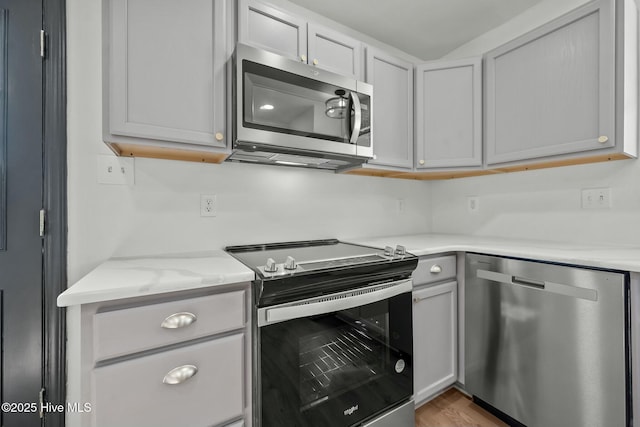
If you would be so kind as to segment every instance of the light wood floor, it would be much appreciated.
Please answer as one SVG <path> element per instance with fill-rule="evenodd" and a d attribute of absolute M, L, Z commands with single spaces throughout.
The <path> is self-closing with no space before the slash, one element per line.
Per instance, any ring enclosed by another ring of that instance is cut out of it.
<path fill-rule="evenodd" d="M 509 427 L 504 423 L 472 402 L 472 400 L 459 391 L 452 388 L 416 410 L 416 427 Z"/>

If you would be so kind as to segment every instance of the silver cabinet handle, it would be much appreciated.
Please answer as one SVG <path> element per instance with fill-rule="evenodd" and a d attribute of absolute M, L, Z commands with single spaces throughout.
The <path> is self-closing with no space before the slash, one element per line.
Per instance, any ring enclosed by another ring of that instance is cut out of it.
<path fill-rule="evenodd" d="M 193 365 L 184 365 L 173 369 L 164 376 L 163 381 L 164 384 L 173 385 L 179 384 L 184 382 L 195 375 L 198 371 L 197 367 Z"/>
<path fill-rule="evenodd" d="M 430 271 L 430 272 L 434 274 L 438 274 L 442 272 L 442 268 L 440 265 L 436 264 L 435 264 L 431 266 Z"/>
<path fill-rule="evenodd" d="M 601 136 L 598 138 L 598 142 L 600 143 L 604 143 L 603 144 L 607 142 L 608 142 L 609 138 L 606 136 Z"/>
<path fill-rule="evenodd" d="M 180 312 L 171 315 L 164 319 L 162 323 L 161 322 L 161 327 L 165 329 L 176 329 L 185 327 L 190 325 L 196 321 L 198 317 L 194 314 L 189 312 Z"/>

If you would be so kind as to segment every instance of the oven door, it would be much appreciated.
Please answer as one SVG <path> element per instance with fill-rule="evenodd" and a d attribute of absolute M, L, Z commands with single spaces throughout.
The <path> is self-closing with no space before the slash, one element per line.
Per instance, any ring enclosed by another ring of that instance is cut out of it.
<path fill-rule="evenodd" d="M 378 415 L 393 406 L 410 398 L 413 388 L 412 357 L 412 327 L 411 280 L 404 280 L 277 306 L 258 309 L 258 345 L 259 359 L 257 363 L 260 397 L 256 410 L 261 427 L 306 426 L 352 426 Z"/>

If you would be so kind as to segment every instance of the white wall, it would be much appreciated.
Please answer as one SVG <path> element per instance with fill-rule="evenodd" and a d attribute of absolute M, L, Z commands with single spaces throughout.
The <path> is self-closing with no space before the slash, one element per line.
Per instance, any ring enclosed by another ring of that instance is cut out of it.
<path fill-rule="evenodd" d="M 97 155 L 111 153 L 101 139 L 101 0 L 67 0 L 68 92 L 68 272 L 70 285 L 109 257 L 218 248 L 231 244 L 337 237 L 344 238 L 397 233 L 423 232 L 428 230 L 429 195 L 428 184 L 424 182 L 340 175 L 323 172 L 255 165 L 228 164 L 216 165 L 149 159 L 135 159 L 135 185 L 131 187 L 98 184 L 96 174 Z M 200 194 L 217 194 L 219 206 L 217 218 L 203 218 L 199 216 Z M 404 213 L 398 213 L 398 199 L 404 199 Z"/>
<path fill-rule="evenodd" d="M 640 185 L 640 160 L 625 160 L 589 165 L 584 165 L 436 182 L 432 186 L 432 230 L 438 232 L 463 233 L 477 235 L 515 237 L 586 243 L 638 244 L 640 240 Z M 449 58 L 480 55 L 585 2 L 580 0 L 545 0 L 509 22 L 450 53 Z M 581 210 L 581 188 L 610 187 L 612 196 L 612 208 L 603 210 Z M 480 196 L 479 213 L 469 213 L 467 207 L 468 196 Z"/>

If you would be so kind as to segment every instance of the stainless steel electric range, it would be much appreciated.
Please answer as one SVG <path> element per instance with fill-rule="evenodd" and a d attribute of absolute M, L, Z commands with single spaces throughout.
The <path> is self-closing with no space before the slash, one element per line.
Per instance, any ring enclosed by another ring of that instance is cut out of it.
<path fill-rule="evenodd" d="M 405 251 L 403 247 L 380 249 L 346 243 L 334 239 L 227 247 L 226 251 L 255 271 L 253 323 L 254 327 L 254 423 L 255 427 L 339 427 L 344 426 L 409 427 L 414 425 L 413 388 L 411 274 L 417 265 L 417 257 Z"/>

